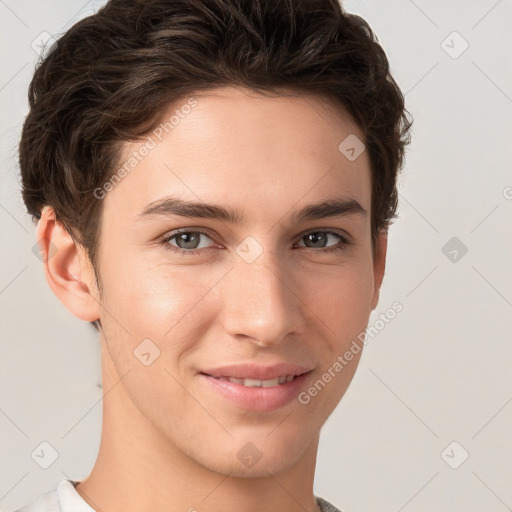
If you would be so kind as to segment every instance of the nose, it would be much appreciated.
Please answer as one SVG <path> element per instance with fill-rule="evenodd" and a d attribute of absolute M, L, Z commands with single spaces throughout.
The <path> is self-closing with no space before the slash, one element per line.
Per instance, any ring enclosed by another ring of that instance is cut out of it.
<path fill-rule="evenodd" d="M 268 251 L 264 251 L 254 262 L 248 263 L 242 259 L 236 260 L 233 268 L 223 280 L 219 298 L 222 302 L 221 318 L 225 331 L 234 338 L 247 339 L 260 346 L 271 346 L 279 344 L 293 334 L 298 335 L 304 331 L 306 308 L 300 287 L 300 275 L 296 275 L 291 267 Z"/>

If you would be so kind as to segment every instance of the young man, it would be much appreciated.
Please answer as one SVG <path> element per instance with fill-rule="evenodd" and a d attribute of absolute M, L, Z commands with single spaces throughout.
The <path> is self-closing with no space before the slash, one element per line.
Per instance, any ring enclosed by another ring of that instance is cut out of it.
<path fill-rule="evenodd" d="M 376 307 L 385 267 L 388 227 L 396 211 L 396 174 L 401 168 L 410 125 L 401 93 L 390 74 L 386 57 L 364 19 L 344 12 L 335 0 L 112 0 L 94 15 L 79 22 L 62 36 L 37 69 L 30 87 L 30 109 L 19 146 L 24 200 L 35 220 L 47 281 L 56 295 L 75 316 L 96 326 L 101 346 L 104 401 L 102 436 L 98 458 L 89 476 L 81 481 L 66 480 L 22 510 L 26 512 L 119 511 L 332 512 L 338 509 L 312 492 L 320 430 L 345 393 L 357 368 L 370 311 Z"/>

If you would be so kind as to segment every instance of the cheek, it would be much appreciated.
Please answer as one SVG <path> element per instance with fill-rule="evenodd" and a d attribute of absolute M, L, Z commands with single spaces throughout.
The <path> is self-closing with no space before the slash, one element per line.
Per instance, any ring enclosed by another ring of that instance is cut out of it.
<path fill-rule="evenodd" d="M 214 320 L 216 312 L 206 306 L 208 293 L 222 274 L 217 270 L 205 271 L 194 265 L 171 266 L 165 263 L 152 264 L 145 257 L 133 262 L 126 258 L 119 264 L 111 268 L 104 282 L 105 293 L 104 298 L 105 312 L 102 320 L 113 360 L 120 376 L 130 371 L 130 382 L 126 386 L 133 398 L 151 393 L 150 401 L 154 405 L 171 391 L 179 395 L 180 388 L 172 377 L 180 378 L 178 363 L 182 356 L 196 348 L 196 342 L 204 336 L 205 326 Z M 145 367 L 137 357 L 137 353 L 149 352 L 153 362 Z M 140 403 L 141 408 L 150 407 Z"/>
<path fill-rule="evenodd" d="M 161 260 L 157 264 L 143 255 L 136 259 L 126 258 L 111 270 L 105 283 L 106 294 L 105 298 L 109 305 L 126 324 L 129 332 L 147 333 L 148 338 L 151 333 L 161 340 L 175 326 L 180 326 L 188 318 L 196 318 L 196 307 L 223 274 L 219 270 L 203 267 L 199 265 L 181 265 L 171 264 Z"/>
<path fill-rule="evenodd" d="M 105 316 L 110 329 L 116 332 L 118 340 L 117 361 L 120 373 L 139 366 L 139 362 L 131 357 L 143 340 L 149 339 L 158 349 L 158 356 L 150 368 L 165 368 L 173 375 L 183 377 L 181 361 L 201 346 L 200 342 L 218 315 L 218 301 L 212 304 L 211 292 L 226 273 L 226 269 L 196 265 L 172 265 L 166 262 L 155 264 L 148 262 L 148 258 L 142 258 L 136 262 L 125 261 L 118 267 L 116 272 L 105 285 L 106 294 L 105 299 L 107 310 L 113 314 Z M 165 374 L 164 380 L 173 379 Z"/>
<path fill-rule="evenodd" d="M 371 301 L 373 294 L 373 269 L 371 260 L 362 259 L 351 265 L 341 266 L 327 270 L 303 273 L 303 295 L 312 311 L 316 314 L 316 318 L 325 325 L 327 338 L 333 340 L 333 343 L 343 346 L 359 334 L 366 326 L 371 310 Z"/>

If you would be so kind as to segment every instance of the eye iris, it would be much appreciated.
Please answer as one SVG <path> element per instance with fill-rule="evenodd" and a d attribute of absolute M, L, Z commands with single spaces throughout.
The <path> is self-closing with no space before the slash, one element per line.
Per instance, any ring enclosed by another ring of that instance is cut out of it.
<path fill-rule="evenodd" d="M 327 235 L 328 234 L 319 232 L 320 233 L 311 233 L 307 235 L 306 234 L 306 239 L 313 242 L 313 247 L 324 247 L 323 243 L 325 243 L 327 239 Z M 317 241 L 320 241 L 320 245 L 315 245 L 319 242 Z"/>
<path fill-rule="evenodd" d="M 199 233 L 195 232 L 188 232 L 184 233 L 179 233 L 176 238 L 177 245 L 181 248 L 192 249 L 196 248 L 199 243 Z M 185 245 L 180 245 L 183 241 Z M 192 246 L 188 245 L 192 243 Z"/>

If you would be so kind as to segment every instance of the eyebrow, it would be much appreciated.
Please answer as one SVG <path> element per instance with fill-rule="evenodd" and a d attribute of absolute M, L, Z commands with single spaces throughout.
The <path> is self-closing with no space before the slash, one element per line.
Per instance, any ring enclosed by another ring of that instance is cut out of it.
<path fill-rule="evenodd" d="M 239 209 L 222 207 L 218 205 L 192 201 L 188 201 L 176 196 L 167 196 L 149 204 L 138 214 L 136 218 L 144 218 L 152 216 L 167 216 L 174 215 L 191 218 L 215 219 L 235 224 L 244 223 L 244 215 Z M 291 221 L 297 222 L 352 215 L 358 215 L 367 216 L 367 212 L 358 201 L 352 198 L 336 197 L 310 204 L 292 214 Z"/>

